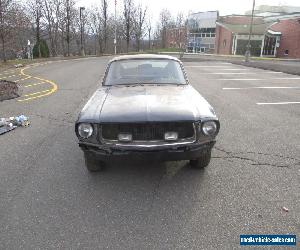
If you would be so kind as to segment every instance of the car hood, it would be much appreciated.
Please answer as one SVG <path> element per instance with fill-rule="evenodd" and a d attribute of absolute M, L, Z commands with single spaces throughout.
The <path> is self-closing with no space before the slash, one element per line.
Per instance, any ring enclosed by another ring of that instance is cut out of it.
<path fill-rule="evenodd" d="M 162 121 L 196 121 L 205 118 L 216 118 L 215 114 L 212 108 L 204 98 L 190 85 L 131 85 L 127 86 L 115 86 L 99 89 L 89 101 L 86 105 L 81 114 L 81 118 L 85 120 L 85 121 L 106 123 L 115 122 L 139 122 Z"/>

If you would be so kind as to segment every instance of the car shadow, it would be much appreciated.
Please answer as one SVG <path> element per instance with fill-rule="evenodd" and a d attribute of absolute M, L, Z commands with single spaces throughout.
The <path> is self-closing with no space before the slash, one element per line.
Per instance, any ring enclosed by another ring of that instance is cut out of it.
<path fill-rule="evenodd" d="M 136 162 L 132 163 L 128 162 L 112 163 L 108 163 L 102 171 L 98 172 L 89 172 L 86 170 L 90 184 L 95 188 L 99 187 L 101 191 L 103 180 L 107 186 L 111 185 L 112 187 L 116 185 L 122 186 L 121 192 L 135 187 L 140 190 L 141 188 L 145 191 L 153 192 L 154 189 L 161 188 L 162 185 L 167 185 L 174 186 L 174 190 L 180 189 L 180 185 L 185 185 L 185 187 L 190 184 L 191 186 L 200 184 L 203 178 L 207 175 L 205 169 L 195 169 L 191 168 L 188 161 L 174 161 L 170 162 L 154 162 L 148 163 L 142 162 L 138 163 Z M 135 191 L 133 188 L 133 194 Z"/>

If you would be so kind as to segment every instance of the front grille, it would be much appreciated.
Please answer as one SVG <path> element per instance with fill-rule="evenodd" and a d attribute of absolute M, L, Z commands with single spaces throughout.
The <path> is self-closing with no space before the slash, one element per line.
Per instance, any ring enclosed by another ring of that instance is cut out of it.
<path fill-rule="evenodd" d="M 164 141 L 164 134 L 167 132 L 178 132 L 178 140 L 186 139 L 194 137 L 194 128 L 193 123 L 189 122 L 161 122 L 159 123 L 130 123 L 108 124 L 104 124 L 100 127 L 102 127 L 102 138 L 105 140 L 118 140 L 118 135 L 121 133 L 128 133 L 132 134 L 133 141 Z"/>

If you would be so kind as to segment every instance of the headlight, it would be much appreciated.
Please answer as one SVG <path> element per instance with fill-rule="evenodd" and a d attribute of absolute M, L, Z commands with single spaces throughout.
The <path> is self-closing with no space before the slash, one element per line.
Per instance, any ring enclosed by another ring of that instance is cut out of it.
<path fill-rule="evenodd" d="M 217 126 L 216 122 L 212 121 L 207 121 L 202 124 L 202 131 L 205 135 L 210 136 L 214 136 L 217 132 Z"/>
<path fill-rule="evenodd" d="M 85 123 L 81 123 L 78 127 L 78 133 L 80 137 L 85 139 L 89 138 L 92 134 L 93 132 L 93 128 L 91 124 Z"/>

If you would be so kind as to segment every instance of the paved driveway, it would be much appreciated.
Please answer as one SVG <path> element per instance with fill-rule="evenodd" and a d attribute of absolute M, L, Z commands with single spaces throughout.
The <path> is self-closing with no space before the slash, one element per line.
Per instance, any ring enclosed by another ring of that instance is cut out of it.
<path fill-rule="evenodd" d="M 296 76 L 256 69 L 220 62 L 185 63 L 190 81 L 215 108 L 221 122 L 221 129 L 210 166 L 204 171 L 190 169 L 187 162 L 178 162 L 147 165 L 119 164 L 109 165 L 105 173 L 89 174 L 84 166 L 83 154 L 78 147 L 74 132 L 74 122 L 83 105 L 97 87 L 109 58 L 102 57 L 49 63 L 11 72 L 7 76 L 14 75 L 11 79 L 22 79 L 24 94 L 21 98 L 0 103 L 1 116 L 24 114 L 30 117 L 32 125 L 28 128 L 19 128 L 0 137 L 0 225 L 0 244 L 2 249 L 203 249 L 230 249 L 239 248 L 239 235 L 248 233 L 295 234 L 299 232 L 299 208 L 300 120 L 300 79 Z M 288 212 L 283 211 L 282 207 L 289 208 Z"/>

